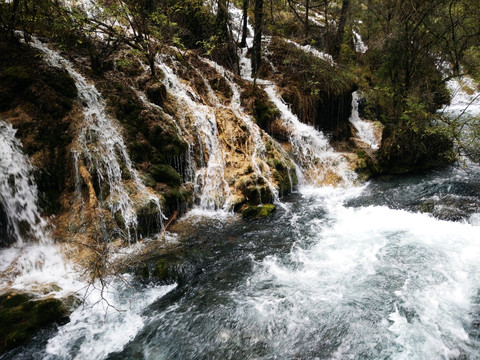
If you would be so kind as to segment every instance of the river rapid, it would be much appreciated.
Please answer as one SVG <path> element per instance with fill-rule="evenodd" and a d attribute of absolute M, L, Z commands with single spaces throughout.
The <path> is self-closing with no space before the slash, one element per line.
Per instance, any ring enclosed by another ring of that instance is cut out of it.
<path fill-rule="evenodd" d="M 480 189 L 480 170 L 472 166 L 469 173 L 454 165 L 447 169 L 414 176 L 378 179 L 360 187 L 342 188 L 301 187 L 287 198 L 272 217 L 258 220 L 247 220 L 221 212 L 195 211 L 181 221 L 186 229 L 175 240 L 183 255 L 180 275 L 169 284 L 151 284 L 128 275 L 129 286 L 112 279 L 109 302 L 119 308 L 110 310 L 100 305 L 83 307 L 72 313 L 71 322 L 59 328 L 46 330 L 25 346 L 4 355 L 3 359 L 298 359 L 474 359 L 480 356 L 479 330 L 480 315 L 480 222 L 478 194 Z"/>

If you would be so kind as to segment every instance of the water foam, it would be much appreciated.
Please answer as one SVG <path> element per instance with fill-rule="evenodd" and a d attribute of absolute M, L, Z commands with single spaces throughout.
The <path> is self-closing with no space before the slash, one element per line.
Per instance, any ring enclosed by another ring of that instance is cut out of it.
<path fill-rule="evenodd" d="M 27 156 L 23 153 L 21 142 L 15 137 L 16 131 L 11 124 L 0 120 L 0 201 L 6 216 L 7 223 L 6 226 L 8 235 L 11 236 L 18 246 L 30 241 L 49 242 L 49 235 L 46 227 L 47 223 L 40 215 L 39 209 L 37 208 L 38 196 L 37 187 L 32 175 L 33 168 Z M 1 239 L 0 242 L 9 243 L 8 239 Z"/>
<path fill-rule="evenodd" d="M 480 281 L 478 259 L 480 254 L 479 229 L 469 224 L 440 221 L 429 216 L 378 206 L 359 208 L 346 208 L 340 204 L 337 191 L 331 200 L 327 189 L 321 192 L 307 191 L 304 196 L 308 198 L 314 197 L 314 205 L 328 208 L 326 220 L 311 219 L 299 232 L 301 238 L 286 257 L 270 256 L 256 263 L 254 272 L 245 285 L 245 296 L 236 302 L 242 305 L 240 312 L 255 320 L 254 328 L 267 335 L 267 343 L 276 356 L 293 356 L 295 349 L 302 354 L 323 354 L 325 358 L 343 359 L 356 357 L 404 359 L 419 358 L 450 358 L 464 354 L 476 354 L 465 327 L 472 321 L 471 310 Z"/>
<path fill-rule="evenodd" d="M 57 335 L 49 340 L 46 349 L 46 359 L 105 359 L 110 353 L 121 351 L 126 344 L 131 341 L 145 324 L 147 318 L 143 313 L 149 305 L 175 288 L 177 284 L 162 286 L 133 286 L 128 282 L 132 278 L 128 275 L 123 275 L 123 279 L 109 279 L 107 288 L 103 288 L 98 283 L 96 288 L 89 288 L 89 292 L 84 305 L 71 314 L 69 323 L 59 328 Z"/>

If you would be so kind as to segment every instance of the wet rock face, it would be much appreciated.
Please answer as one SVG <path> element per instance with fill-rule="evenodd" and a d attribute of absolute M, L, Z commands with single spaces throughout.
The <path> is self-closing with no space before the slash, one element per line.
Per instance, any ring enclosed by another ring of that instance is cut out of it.
<path fill-rule="evenodd" d="M 35 332 L 44 327 L 50 326 L 54 324 L 63 324 L 69 321 L 68 317 L 71 312 L 72 305 L 76 301 L 72 298 L 65 301 L 50 297 L 42 299 L 36 299 L 33 295 L 26 293 L 20 293 L 10 292 L 0 296 L 0 322 L 2 325 L 0 328 L 0 354 L 6 351 L 22 344 L 34 335 Z"/>
<path fill-rule="evenodd" d="M 50 215 L 58 211 L 60 206 L 58 199 L 65 185 L 66 173 L 68 169 L 69 157 L 66 149 L 72 138 L 68 131 L 69 125 L 68 115 L 72 109 L 77 93 L 74 81 L 66 71 L 45 65 L 42 60 L 30 47 L 21 45 L 10 46 L 0 41 L 0 109 L 1 117 L 8 120 L 17 130 L 17 137 L 21 139 L 26 154 L 30 156 L 32 162 L 36 169 L 35 179 L 41 194 L 40 200 L 41 206 L 45 212 Z M 15 58 L 15 66 L 11 63 Z"/>

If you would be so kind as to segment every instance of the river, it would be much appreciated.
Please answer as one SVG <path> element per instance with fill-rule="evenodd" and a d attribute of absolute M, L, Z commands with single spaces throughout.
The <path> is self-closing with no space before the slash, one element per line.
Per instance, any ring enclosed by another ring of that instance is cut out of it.
<path fill-rule="evenodd" d="M 345 189 L 302 187 L 285 199 L 272 218 L 247 220 L 220 212 L 215 215 L 198 211 L 183 220 L 190 229 L 177 238 L 182 263 L 174 284 L 147 283 L 129 275 L 130 286 L 112 283 L 111 300 L 119 309 L 82 308 L 72 314 L 72 321 L 56 330 L 45 330 L 27 345 L 4 355 L 3 359 L 45 358 L 50 359 L 409 359 L 474 359 L 480 356 L 479 330 L 480 248 L 479 208 L 480 172 L 478 167 L 472 167 L 469 173 L 454 165 L 447 169 L 414 176 L 378 179 L 363 186 Z M 436 216 L 421 211 L 432 211 Z"/>

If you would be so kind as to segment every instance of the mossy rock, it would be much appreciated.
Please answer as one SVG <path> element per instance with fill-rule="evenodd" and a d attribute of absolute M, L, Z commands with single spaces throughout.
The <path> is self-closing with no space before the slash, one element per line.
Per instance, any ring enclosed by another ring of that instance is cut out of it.
<path fill-rule="evenodd" d="M 165 198 L 165 210 L 171 215 L 177 209 L 181 214 L 189 207 L 193 204 L 193 199 L 192 192 L 183 187 L 170 189 L 162 194 Z"/>
<path fill-rule="evenodd" d="M 24 66 L 12 66 L 7 68 L 2 72 L 2 76 L 5 81 L 9 82 L 18 88 L 27 86 L 29 84 L 33 81 L 33 74 L 32 70 Z"/>
<path fill-rule="evenodd" d="M 182 251 L 173 251 L 173 252 L 164 254 L 159 257 L 156 260 L 150 268 L 150 278 L 161 282 L 162 283 L 171 283 L 175 282 L 180 283 L 189 278 L 199 271 L 199 268 L 196 260 L 189 254 Z"/>
<path fill-rule="evenodd" d="M 42 78 L 45 83 L 52 88 L 59 94 L 71 99 L 75 99 L 78 95 L 78 91 L 74 80 L 68 73 L 66 70 L 59 69 L 55 69 L 55 71 L 47 71 L 42 73 Z"/>
<path fill-rule="evenodd" d="M 172 156 L 178 156 L 184 154 L 188 151 L 188 143 L 177 135 L 176 131 L 172 128 L 165 128 L 160 125 L 156 125 L 152 130 L 148 136 L 148 140 L 159 152 L 165 156 L 167 155 Z"/>
<path fill-rule="evenodd" d="M 158 82 L 152 84 L 147 87 L 146 92 L 148 99 L 153 103 L 159 106 L 163 106 L 165 101 L 167 97 L 167 90 L 164 84 Z"/>
<path fill-rule="evenodd" d="M 36 299 L 32 294 L 10 292 L 0 296 L 0 322 L 2 325 L 0 328 L 0 353 L 20 345 L 24 343 L 34 335 L 37 330 L 55 323 L 62 324 L 68 321 L 68 316 L 74 306 L 78 305 L 78 302 L 69 300 L 65 302 L 59 299 L 50 297 L 42 299 Z"/>
<path fill-rule="evenodd" d="M 242 212 L 242 217 L 245 218 L 261 218 L 266 217 L 271 215 L 275 212 L 276 208 L 276 206 L 272 204 L 266 204 L 262 205 L 253 205 L 249 206 L 245 209 Z"/>
<path fill-rule="evenodd" d="M 153 177 L 149 174 L 148 173 L 144 173 L 140 175 L 140 178 L 144 185 L 150 187 L 154 189 L 156 187 L 157 183 Z"/>
<path fill-rule="evenodd" d="M 273 201 L 273 195 L 270 189 L 267 185 L 260 185 L 254 184 L 247 187 L 242 191 L 249 204 L 254 204 L 269 203 Z"/>
<path fill-rule="evenodd" d="M 156 182 L 164 183 L 170 186 L 179 186 L 181 183 L 181 178 L 179 174 L 171 166 L 163 164 L 158 165 L 154 165 L 149 168 L 148 172 Z"/>

